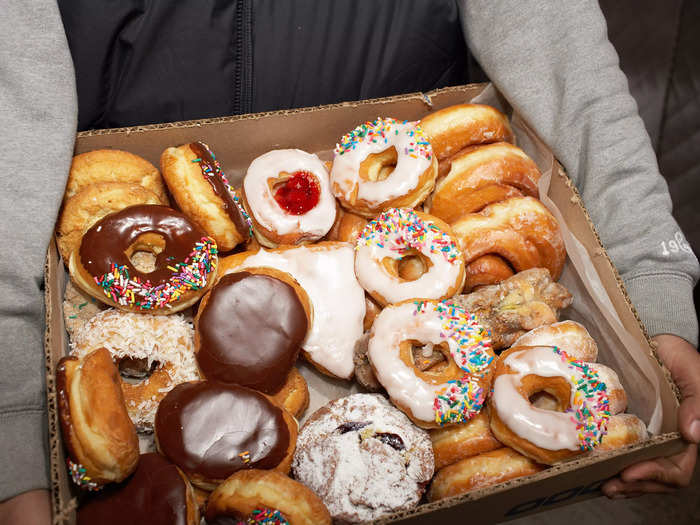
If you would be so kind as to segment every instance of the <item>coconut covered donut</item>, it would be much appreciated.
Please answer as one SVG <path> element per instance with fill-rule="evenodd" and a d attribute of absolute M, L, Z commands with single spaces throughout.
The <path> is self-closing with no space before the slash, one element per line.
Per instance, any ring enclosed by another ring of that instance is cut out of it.
<path fill-rule="evenodd" d="M 169 147 L 162 153 L 160 161 L 163 176 L 179 208 L 189 217 L 197 223 L 215 240 L 221 251 L 230 251 L 241 242 L 245 242 L 250 236 L 250 220 L 215 156 L 207 144 L 200 142 L 195 142 L 176 147 Z"/>
<path fill-rule="evenodd" d="M 359 282 L 372 296 L 381 305 L 417 298 L 440 300 L 451 297 L 460 291 L 464 282 L 464 261 L 448 225 L 435 217 L 405 208 L 392 208 L 382 213 L 364 228 L 356 244 L 355 271 Z M 402 277 L 401 267 L 403 261 L 410 258 L 419 261 L 423 271 L 418 270 L 416 275 Z"/>
<path fill-rule="evenodd" d="M 324 164 L 316 155 L 296 149 L 272 150 L 256 158 L 249 166 L 243 181 L 242 194 L 246 208 L 250 211 L 255 236 L 262 246 L 275 247 L 282 244 L 291 245 L 314 242 L 326 235 L 333 225 L 336 217 L 336 203 L 330 188 L 329 176 Z"/>
<path fill-rule="evenodd" d="M 352 523 L 370 521 L 393 511 L 409 509 L 417 505 L 434 471 L 433 455 L 429 437 L 426 432 L 414 426 L 407 417 L 378 394 L 355 394 L 328 403 L 309 417 L 300 431 L 292 468 L 295 478 L 315 492 L 322 500 L 336 523 Z"/>
<path fill-rule="evenodd" d="M 332 191 L 343 207 L 356 214 L 370 218 L 382 211 L 396 207 L 412 208 L 423 202 L 433 190 L 437 173 L 437 163 L 430 144 L 424 137 L 422 129 L 414 122 L 400 122 L 391 118 L 379 118 L 374 121 L 364 123 L 342 137 L 336 147 L 331 173 Z"/>
<path fill-rule="evenodd" d="M 443 302 L 415 300 L 388 306 L 375 318 L 368 345 L 368 356 L 377 379 L 386 389 L 394 404 L 402 410 L 418 425 L 427 428 L 434 428 L 447 424 L 465 423 L 481 411 L 490 387 L 494 357 L 487 331 L 478 324 L 473 316 L 448 301 Z"/>

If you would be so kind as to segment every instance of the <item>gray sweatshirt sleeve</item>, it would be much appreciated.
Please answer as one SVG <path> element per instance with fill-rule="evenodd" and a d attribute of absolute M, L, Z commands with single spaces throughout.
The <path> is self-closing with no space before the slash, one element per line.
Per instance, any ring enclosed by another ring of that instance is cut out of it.
<path fill-rule="evenodd" d="M 43 340 L 43 270 L 46 251 L 62 196 L 71 159 L 77 122 L 77 105 L 73 68 L 57 5 L 53 0 L 3 0 L 0 20 L 0 174 L 2 178 L 0 236 L 3 246 L 0 264 L 0 433 L 0 501 L 29 490 L 48 487 L 47 452 L 47 419 L 45 411 Z"/>
<path fill-rule="evenodd" d="M 605 21 L 597 3 L 592 0 L 525 0 L 513 1 L 467 0 L 461 2 L 462 22 L 470 49 L 485 71 L 507 99 L 550 146 L 578 187 L 605 246 L 621 275 L 631 298 L 650 335 L 665 333 L 678 335 L 697 346 L 698 328 L 691 290 L 700 273 L 697 261 L 671 213 L 671 202 L 666 183 L 660 174 L 651 144 L 613 47 L 608 40 Z"/>

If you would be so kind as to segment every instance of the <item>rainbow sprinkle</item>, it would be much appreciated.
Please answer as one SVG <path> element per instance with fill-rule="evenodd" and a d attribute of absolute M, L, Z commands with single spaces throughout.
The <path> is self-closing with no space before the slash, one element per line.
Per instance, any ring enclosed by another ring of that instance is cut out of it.
<path fill-rule="evenodd" d="M 74 483 L 83 490 L 92 491 L 99 491 L 102 487 L 93 481 L 91 477 L 87 475 L 85 467 L 78 463 L 75 463 L 68 458 L 66 460 L 69 472 Z"/>
<path fill-rule="evenodd" d="M 371 122 L 365 122 L 343 136 L 334 149 L 336 155 L 341 155 L 355 149 L 361 143 L 373 144 L 382 142 L 388 145 L 390 136 L 400 134 L 402 127 L 408 127 L 405 133 L 414 139 L 404 150 L 405 155 L 415 158 L 422 157 L 428 160 L 432 160 L 432 147 L 426 139 L 422 128 L 416 123 L 405 121 L 401 122 L 391 118 L 379 118 Z"/>
<path fill-rule="evenodd" d="M 484 390 L 479 383 L 481 376 L 465 375 L 461 379 L 448 381 L 447 385 L 437 393 L 434 401 L 435 419 L 436 423 L 443 425 L 449 423 L 464 423 L 468 421 L 479 413 L 483 407 L 486 397 Z"/>
<path fill-rule="evenodd" d="M 246 211 L 243 205 L 242 205 L 238 196 L 232 193 L 232 198 L 238 209 L 248 226 L 249 230 L 249 234 L 252 238 L 254 233 L 253 230 L 253 225 L 252 220 L 250 216 Z"/>
<path fill-rule="evenodd" d="M 208 274 L 217 268 L 217 249 L 215 241 L 208 237 L 203 237 L 200 242 L 195 243 L 194 248 L 185 261 L 168 266 L 172 273 L 168 281 L 155 286 L 148 280 L 142 281 L 138 276 L 130 277 L 128 268 L 124 265 L 112 264 L 110 272 L 94 278 L 96 283 L 102 288 L 105 296 L 120 305 L 138 308 L 144 310 L 151 310 L 166 307 L 171 307 L 171 303 L 175 303 L 187 292 L 191 290 L 199 290 L 206 286 Z"/>
<path fill-rule="evenodd" d="M 461 253 L 455 242 L 449 235 L 438 228 L 434 223 L 422 220 L 415 211 L 409 208 L 392 208 L 384 212 L 366 225 L 357 241 L 356 250 L 361 246 L 370 246 L 375 245 L 379 247 L 402 253 L 411 248 L 424 253 L 440 253 L 450 263 L 458 262 L 461 257 Z"/>
<path fill-rule="evenodd" d="M 570 357 L 557 347 L 552 347 L 553 352 L 560 356 L 561 360 L 571 368 L 573 373 L 570 379 L 575 391 L 572 406 L 568 411 L 572 413 L 571 420 L 576 424 L 579 442 L 581 450 L 586 451 L 591 450 L 601 443 L 602 439 L 607 433 L 607 425 L 610 417 L 609 404 L 609 399 L 606 385 L 600 379 L 597 372 L 584 362 Z"/>
<path fill-rule="evenodd" d="M 275 510 L 263 507 L 259 508 L 256 508 L 245 521 L 238 521 L 236 525 L 255 525 L 259 524 L 274 525 L 289 525 L 289 523 L 279 510 Z"/>

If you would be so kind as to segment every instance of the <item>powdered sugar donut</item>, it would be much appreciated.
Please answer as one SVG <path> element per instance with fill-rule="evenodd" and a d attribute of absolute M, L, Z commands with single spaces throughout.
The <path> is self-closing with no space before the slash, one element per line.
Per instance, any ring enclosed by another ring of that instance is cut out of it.
<path fill-rule="evenodd" d="M 490 387 L 494 355 L 486 330 L 477 323 L 474 317 L 459 307 L 446 301 L 408 301 L 387 307 L 375 318 L 368 345 L 368 356 L 378 380 L 385 388 L 394 403 L 400 408 L 419 426 L 430 428 L 467 421 L 480 412 Z M 432 367 L 423 369 L 420 362 L 424 356 Z M 433 359 L 433 354 L 438 354 L 438 359 Z"/>
<path fill-rule="evenodd" d="M 415 207 L 426 199 L 434 187 L 437 174 L 437 163 L 430 145 L 417 122 L 401 122 L 391 118 L 379 118 L 371 122 L 366 122 L 343 136 L 336 146 L 334 159 L 331 171 L 331 183 L 334 194 L 345 208 L 365 217 L 371 217 L 382 211 L 392 207 Z"/>
<path fill-rule="evenodd" d="M 381 304 L 395 303 L 414 298 L 441 300 L 452 297 L 462 289 L 465 277 L 464 260 L 447 224 L 435 217 L 406 208 L 393 208 L 384 212 L 364 228 L 356 246 L 355 270 L 359 283 Z M 423 267 L 424 272 L 415 280 L 401 278 L 400 267 L 405 258 L 412 258 Z"/>
<path fill-rule="evenodd" d="M 315 155 L 296 149 L 272 150 L 258 157 L 250 164 L 243 182 L 242 191 L 244 202 L 250 212 L 256 237 L 261 244 L 268 247 L 274 247 L 280 244 L 296 244 L 316 241 L 328 233 L 335 220 L 336 212 L 335 200 L 331 192 L 328 173 L 322 161 Z"/>
<path fill-rule="evenodd" d="M 407 417 L 392 406 L 382 396 L 373 394 L 355 394 L 329 403 L 311 415 L 300 431 L 292 466 L 295 478 L 313 490 L 323 501 L 336 523 L 352 523 L 369 521 L 396 510 L 410 509 L 418 503 L 435 470 L 431 443 L 427 433 L 411 424 Z"/>

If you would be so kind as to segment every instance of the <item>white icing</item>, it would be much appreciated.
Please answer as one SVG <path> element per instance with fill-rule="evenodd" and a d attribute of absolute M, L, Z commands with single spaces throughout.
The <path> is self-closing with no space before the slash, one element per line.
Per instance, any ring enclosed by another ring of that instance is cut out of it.
<path fill-rule="evenodd" d="M 268 251 L 261 249 L 255 254 L 247 258 L 241 266 L 228 272 L 253 267 L 267 267 L 274 268 L 292 275 L 308 295 L 313 309 L 313 319 L 302 349 L 310 354 L 312 360 L 336 376 L 347 379 L 351 377 L 354 370 L 353 357 L 356 343 L 363 333 L 363 321 L 365 313 L 365 298 L 364 291 L 356 280 L 353 267 L 354 255 L 352 245 L 344 244 L 316 244 L 312 250 L 303 246 L 279 251 Z"/>
<path fill-rule="evenodd" d="M 386 133 L 386 139 L 373 142 L 367 139 L 357 143 L 352 149 L 345 151 L 341 154 L 335 154 L 330 176 L 336 196 L 341 197 L 346 201 L 351 202 L 353 193 L 357 188 L 357 198 L 365 201 L 370 205 L 374 207 L 393 199 L 407 194 L 417 187 L 421 176 L 430 166 L 432 161 L 421 155 L 412 156 L 407 152 L 415 147 L 416 137 L 409 134 L 416 129 L 418 122 L 396 123 L 392 125 L 392 132 L 395 128 L 399 133 Z M 396 150 L 398 155 L 395 169 L 386 179 L 374 181 L 362 180 L 359 175 L 360 165 L 371 154 L 380 153 L 393 146 Z"/>
<path fill-rule="evenodd" d="M 322 238 L 330 229 L 335 221 L 336 209 L 335 199 L 331 193 L 328 173 L 322 161 L 315 155 L 296 149 L 287 149 L 283 150 L 273 150 L 258 157 L 250 164 L 243 182 L 243 186 L 246 200 L 256 221 L 266 229 L 282 235 L 294 232 L 302 232 L 305 238 L 312 241 Z M 277 178 L 282 171 L 291 174 L 298 171 L 305 171 L 313 174 L 319 184 L 320 192 L 318 205 L 301 215 L 291 214 L 282 209 L 275 199 L 268 181 Z"/>

